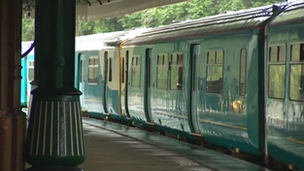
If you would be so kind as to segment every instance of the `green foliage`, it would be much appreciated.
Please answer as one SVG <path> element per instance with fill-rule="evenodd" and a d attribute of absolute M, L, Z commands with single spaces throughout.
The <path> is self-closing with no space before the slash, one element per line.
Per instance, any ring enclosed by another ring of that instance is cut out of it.
<path fill-rule="evenodd" d="M 32 18 L 23 18 L 22 21 L 22 41 L 30 41 L 34 40 L 34 35 L 35 31 L 34 26 L 34 19 Z"/>
<path fill-rule="evenodd" d="M 177 21 L 183 21 L 187 19 L 194 19 L 217 14 L 223 13 L 227 11 L 234 11 L 242 9 L 246 9 L 275 3 L 279 2 L 283 2 L 286 0 L 219 0 L 193 0 L 175 4 L 169 5 L 145 10 L 125 15 L 107 19 L 93 21 L 77 20 L 76 27 L 76 36 L 86 35 L 103 32 L 109 32 L 145 26 L 146 27 L 157 27 L 157 26 L 170 24 Z M 34 21 L 25 17 L 23 20 L 23 35 L 22 40 L 25 41 L 34 40 Z M 31 1 L 29 0 L 23 0 L 26 1 Z"/>

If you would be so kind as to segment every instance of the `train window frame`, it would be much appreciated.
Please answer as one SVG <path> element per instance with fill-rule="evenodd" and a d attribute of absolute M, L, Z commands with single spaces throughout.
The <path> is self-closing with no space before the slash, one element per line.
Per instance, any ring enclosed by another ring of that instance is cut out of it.
<path fill-rule="evenodd" d="M 293 99 L 292 96 L 292 88 L 291 90 L 292 84 L 292 66 L 301 66 L 302 74 L 301 73 L 300 77 L 302 76 L 304 77 L 303 68 L 304 70 L 304 51 L 302 51 L 300 50 L 302 49 L 304 50 L 304 43 L 303 41 L 301 42 L 292 42 L 288 47 L 290 51 L 289 52 L 289 58 L 288 56 L 289 62 L 289 72 L 288 76 L 289 78 L 288 89 L 289 87 L 288 92 L 289 99 L 290 101 L 299 102 L 303 102 L 304 100 L 304 94 L 300 96 L 302 96 L 302 98 L 298 99 Z M 293 58 L 293 49 L 294 45 L 299 45 L 299 61 L 294 61 Z M 301 77 L 300 83 L 301 85 L 304 80 L 304 79 L 303 77 L 303 81 Z M 297 94 L 302 94 L 301 92 L 297 92 Z M 297 88 L 300 89 L 301 87 Z M 302 60 L 301 58 L 302 55 Z M 299 86 L 301 86 L 300 84 Z"/>
<path fill-rule="evenodd" d="M 169 78 L 169 68 L 170 64 L 169 57 L 169 53 L 159 53 L 158 55 L 157 53 L 156 61 L 157 59 L 156 64 L 156 89 L 164 90 L 168 90 L 169 86 L 168 82 Z M 164 85 L 166 85 L 163 87 L 159 87 L 159 85 L 162 85 L 160 84 L 159 83 L 159 74 L 158 76 L 159 71 L 163 73 L 165 73 L 161 71 L 163 70 L 167 72 L 165 72 L 166 74 L 164 78 L 166 78 L 166 84 L 162 84 Z M 166 62 L 168 63 L 165 63 Z"/>
<path fill-rule="evenodd" d="M 133 55 L 131 59 L 131 87 L 138 88 L 142 87 L 141 86 L 141 66 L 140 68 L 141 60 L 141 56 L 139 55 Z M 134 76 L 135 77 L 137 75 L 138 76 L 138 80 L 136 80 L 138 82 L 135 82 Z M 134 73 L 135 70 L 135 75 Z M 134 84 L 135 83 L 137 84 Z"/>
<path fill-rule="evenodd" d="M 206 86 L 206 93 L 210 94 L 214 94 L 221 95 L 223 94 L 224 84 L 224 69 L 225 57 L 225 53 L 224 49 L 209 49 L 206 53 Z M 209 84 L 208 86 L 208 80 L 207 82 L 209 72 L 209 68 L 219 68 L 217 67 L 221 67 L 221 77 L 217 80 L 215 81 L 219 81 L 221 78 L 221 82 L 218 84 L 222 84 L 221 89 L 219 89 L 219 92 L 212 91 L 208 91 L 210 86 Z M 217 56 L 217 52 L 222 52 L 222 58 L 221 63 L 218 63 Z M 209 62 L 211 61 L 209 60 L 210 54 L 211 52 L 215 54 L 214 57 L 214 61 Z"/>
<path fill-rule="evenodd" d="M 89 56 L 88 59 L 88 84 L 91 85 L 98 85 L 99 75 L 99 56 L 95 55 L 93 56 Z M 90 69 L 92 68 L 97 71 L 93 71 L 98 73 L 95 73 L 98 75 L 95 78 L 91 79 L 90 78 Z M 93 59 L 93 63 L 90 63 L 90 61 L 92 61 Z"/>
<path fill-rule="evenodd" d="M 183 76 L 184 58 L 184 54 L 181 52 L 172 52 L 169 59 L 169 89 L 175 91 L 180 91 L 182 90 L 183 82 Z M 172 87 L 172 68 L 177 68 L 177 81 L 174 85 L 176 86 L 174 87 Z M 176 58 L 174 62 L 172 61 L 174 57 Z"/>
<path fill-rule="evenodd" d="M 285 99 L 286 95 L 286 91 L 285 93 L 286 87 L 286 80 L 287 64 L 286 66 L 287 58 L 287 48 L 286 44 L 282 43 L 277 43 L 279 44 L 274 44 L 268 45 L 267 53 L 268 69 L 267 67 L 268 74 L 267 72 L 268 77 L 268 81 L 267 79 L 268 84 L 267 89 L 268 87 L 268 92 L 267 94 L 268 98 L 273 99 L 281 100 Z M 284 80 L 283 91 L 283 96 L 281 97 L 275 96 L 271 96 L 270 93 L 271 80 L 270 73 L 271 67 L 273 67 L 274 66 L 285 66 L 284 69 L 285 69 L 284 76 Z M 278 50 L 278 49 L 281 49 L 277 47 L 280 47 L 283 46 L 284 48 L 284 52 L 286 53 L 283 53 L 285 56 L 284 60 L 281 60 L 281 58 L 279 55 Z M 277 54 L 276 52 L 277 57 L 276 60 L 271 60 L 271 54 L 273 54 L 272 51 L 272 47 L 276 47 L 277 49 Z"/>
<path fill-rule="evenodd" d="M 35 68 L 35 61 L 33 60 L 29 60 L 28 63 L 28 76 L 27 77 L 29 81 L 33 81 L 35 77 L 35 70 L 34 72 Z M 31 69 L 33 74 L 31 77 L 30 73 L 30 71 Z"/>
<path fill-rule="evenodd" d="M 243 47 L 245 48 L 241 48 L 240 53 L 240 60 L 239 77 L 239 95 L 241 96 L 245 96 L 247 94 L 246 91 L 247 85 L 246 87 L 247 80 L 246 76 L 247 72 L 247 60 L 248 56 L 247 52 L 248 54 L 247 48 Z M 244 61 L 244 66 L 241 64 L 243 64 L 242 62 L 242 58 Z M 244 80 L 243 81 L 245 82 L 242 82 L 242 75 Z M 244 55 L 243 57 L 243 51 L 245 51 Z M 243 91 L 242 88 L 242 84 L 243 86 Z M 244 56 L 244 60 L 243 58 Z"/>
<path fill-rule="evenodd" d="M 108 57 L 108 79 L 109 83 L 113 81 L 113 64 L 114 66 L 113 62 L 114 64 L 113 59 L 112 57 Z"/>

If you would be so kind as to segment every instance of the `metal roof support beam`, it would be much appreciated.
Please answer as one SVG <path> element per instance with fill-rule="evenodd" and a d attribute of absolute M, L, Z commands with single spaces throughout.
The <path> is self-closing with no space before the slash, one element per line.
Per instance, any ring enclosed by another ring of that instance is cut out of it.
<path fill-rule="evenodd" d="M 54 171 L 81 171 L 77 166 L 85 161 L 85 147 L 83 134 L 80 101 L 81 92 L 74 88 L 75 42 L 75 26 L 76 4 L 75 0 L 54 0 L 50 1 L 42 0 L 36 0 L 35 21 L 35 72 L 35 87 L 32 92 L 32 101 L 30 107 L 30 115 L 26 145 L 25 157 L 27 162 L 31 165 L 30 171 L 39 171 L 43 170 Z"/>

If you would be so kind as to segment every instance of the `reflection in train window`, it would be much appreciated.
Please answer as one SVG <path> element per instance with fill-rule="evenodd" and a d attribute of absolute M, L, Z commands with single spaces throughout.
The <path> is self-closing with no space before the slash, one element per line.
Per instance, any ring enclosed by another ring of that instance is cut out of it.
<path fill-rule="evenodd" d="M 286 67 L 285 63 L 286 59 L 286 54 L 285 45 L 273 45 L 269 47 L 269 54 L 268 52 L 269 57 L 268 82 L 268 95 L 270 98 L 283 99 L 285 96 L 285 77 Z"/>
<path fill-rule="evenodd" d="M 170 89 L 175 90 L 181 90 L 183 81 L 183 54 L 176 53 L 171 55 L 170 72 Z"/>
<path fill-rule="evenodd" d="M 223 50 L 213 50 L 207 52 L 207 87 L 206 92 L 209 93 L 215 93 L 220 94 L 222 93 L 223 85 L 223 56 L 224 58 Z"/>
<path fill-rule="evenodd" d="M 285 64 L 275 65 L 273 64 L 269 66 L 269 88 L 268 86 L 269 91 L 268 94 L 270 98 L 277 98 L 281 99 L 284 98 L 285 94 L 284 89 L 285 91 Z"/>
<path fill-rule="evenodd" d="M 157 86 L 155 86 L 159 89 L 167 89 L 168 87 L 168 54 L 159 54 L 157 57 L 157 65 L 156 82 Z"/>
<path fill-rule="evenodd" d="M 88 82 L 89 83 L 97 84 L 98 82 L 98 57 L 96 56 L 92 57 L 90 57 L 89 60 L 88 69 L 89 69 L 88 73 L 89 77 Z"/>
<path fill-rule="evenodd" d="M 28 80 L 31 81 L 35 80 L 34 79 L 34 61 L 29 61 L 29 67 L 28 72 L 29 72 L 28 76 Z"/>
<path fill-rule="evenodd" d="M 138 56 L 134 56 L 133 58 L 132 56 L 131 72 L 131 86 L 134 87 L 140 87 L 140 57 Z"/>
<path fill-rule="evenodd" d="M 291 53 L 290 72 L 290 99 L 293 100 L 300 101 L 304 101 L 304 44 L 294 44 L 292 45 L 291 46 Z"/>
<path fill-rule="evenodd" d="M 247 61 L 247 52 L 245 48 L 243 49 L 241 49 L 240 56 L 240 70 L 239 87 L 239 93 L 241 96 L 245 96 L 246 92 L 246 69 L 247 63 L 246 65 Z"/>

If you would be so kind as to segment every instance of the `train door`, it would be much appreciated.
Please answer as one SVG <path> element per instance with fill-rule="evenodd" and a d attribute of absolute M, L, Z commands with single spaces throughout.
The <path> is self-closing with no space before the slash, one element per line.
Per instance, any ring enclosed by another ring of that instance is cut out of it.
<path fill-rule="evenodd" d="M 84 55 L 81 53 L 78 54 L 79 67 L 78 72 L 79 80 L 79 84 L 78 86 L 80 87 L 78 87 L 81 92 L 85 92 L 85 83 L 86 79 L 84 78 L 85 74 L 84 72 L 85 72 L 84 70 L 85 66 L 84 68 L 85 64 L 84 64 L 85 62 Z M 80 96 L 80 101 L 83 106 L 84 104 L 84 96 L 82 96 L 84 95 Z"/>
<path fill-rule="evenodd" d="M 196 134 L 194 133 L 197 132 L 197 109 L 197 81 L 198 83 L 197 76 L 197 61 L 199 54 L 199 44 L 191 44 L 190 47 L 190 88 L 190 111 L 189 122 L 192 134 Z"/>
<path fill-rule="evenodd" d="M 103 74 L 103 78 L 101 82 L 102 92 L 102 102 L 104 113 L 106 114 L 108 113 L 107 106 L 107 90 L 108 74 L 108 68 L 111 70 L 113 68 L 109 67 L 108 67 L 108 63 L 111 67 L 112 65 L 112 61 L 111 57 L 109 60 L 109 56 L 107 50 L 105 53 L 104 51 L 103 60 L 103 65 L 102 70 Z M 110 60 L 110 64 L 109 62 Z M 111 77 L 110 79 L 112 79 Z"/>
<path fill-rule="evenodd" d="M 145 73 L 145 77 L 144 94 L 144 109 L 147 121 L 148 122 L 152 122 L 151 118 L 152 118 L 151 114 L 150 101 L 151 97 L 150 95 L 151 93 L 150 84 L 151 78 L 150 80 L 151 68 L 150 64 L 151 65 L 152 50 L 153 49 L 150 48 L 146 49 L 145 58 L 145 69 L 146 67 Z"/>
<path fill-rule="evenodd" d="M 125 108 L 127 116 L 130 117 L 128 106 L 128 90 L 129 82 L 128 84 L 129 76 L 128 78 L 129 68 L 129 52 L 127 49 L 126 53 L 125 68 L 126 66 L 125 73 L 125 96 L 124 94 L 125 98 L 125 102 L 124 100 L 125 106 Z"/>

